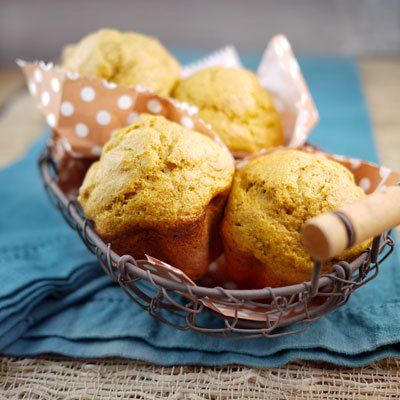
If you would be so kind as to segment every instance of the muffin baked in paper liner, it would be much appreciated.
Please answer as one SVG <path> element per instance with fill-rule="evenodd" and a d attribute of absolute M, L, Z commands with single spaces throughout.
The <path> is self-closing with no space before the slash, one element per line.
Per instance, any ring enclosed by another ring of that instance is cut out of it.
<path fill-rule="evenodd" d="M 328 153 L 318 150 L 310 146 L 297 147 L 302 150 L 322 155 L 334 160 L 345 166 L 353 173 L 356 183 L 368 194 L 381 190 L 387 186 L 394 185 L 400 183 L 400 173 L 378 165 L 358 159 L 341 156 Z M 270 307 L 266 304 L 248 301 L 239 307 L 237 304 L 228 305 L 225 301 L 220 303 L 216 300 L 203 299 L 202 301 L 206 307 L 227 317 L 237 318 L 255 321 L 265 321 L 267 312 L 270 323 L 280 318 L 280 314 L 274 307 Z M 147 269 L 146 265 L 150 262 L 152 272 L 167 279 L 171 279 L 184 284 L 193 286 L 196 285 L 191 279 L 180 270 L 152 257 L 147 256 L 147 262 L 142 262 L 138 265 L 143 269 Z M 202 284 L 209 286 L 221 286 L 227 289 L 236 289 L 234 282 L 224 281 L 226 278 L 224 260 L 224 255 L 209 265 L 208 275 L 202 279 Z M 287 309 L 281 318 L 290 318 L 295 316 L 304 312 L 304 306 L 294 306 Z"/>
<path fill-rule="evenodd" d="M 25 73 L 30 92 L 53 131 L 53 153 L 68 156 L 60 159 L 64 162 L 59 167 L 59 182 L 70 172 L 70 166 L 79 170 L 76 179 L 64 179 L 78 188 L 89 164 L 101 154 L 102 148 L 116 130 L 136 120 L 139 114 L 146 113 L 161 115 L 190 129 L 196 130 L 210 137 L 228 151 L 226 147 L 213 131 L 211 127 L 195 116 L 198 111 L 197 107 L 171 98 L 160 96 L 151 91 L 141 87 L 129 88 L 105 81 L 80 76 L 76 73 L 66 72 L 59 67 L 41 62 L 29 63 L 19 60 L 18 63 Z M 318 113 L 287 39 L 282 34 L 273 37 L 264 53 L 257 72 L 261 84 L 271 95 L 281 118 L 285 133 L 285 145 L 313 152 L 318 152 L 339 162 L 351 170 L 357 182 L 367 194 L 386 186 L 400 183 L 400 174 L 383 167 L 357 159 L 333 155 L 322 152 L 306 145 L 307 138 L 318 121 Z M 202 299 L 205 306 L 225 316 L 256 321 L 265 321 L 267 311 L 270 322 L 278 318 L 277 314 L 268 312 L 268 305 L 248 302 L 239 309 L 237 305 L 224 304 L 214 300 Z M 228 46 L 182 69 L 184 78 L 201 69 L 216 65 L 229 67 L 242 66 L 237 52 L 233 46 Z M 146 260 L 137 260 L 137 266 L 168 279 L 192 286 L 197 285 L 180 270 L 148 255 Z M 210 264 L 208 275 L 200 282 L 208 286 L 221 286 L 227 289 L 235 289 L 235 283 L 225 281 L 224 260 L 222 255 L 218 260 Z M 284 317 L 291 317 L 304 311 L 292 307 Z M 237 164 L 245 163 L 246 159 Z"/>
<path fill-rule="evenodd" d="M 305 145 L 296 148 L 306 151 L 322 155 L 332 159 L 343 165 L 353 173 L 356 183 L 368 194 L 381 190 L 387 186 L 398 184 L 400 183 L 400 173 L 391 170 L 385 167 L 358 159 L 331 154 L 317 149 L 311 146 Z M 236 303 L 231 305 L 221 301 L 206 299 L 201 299 L 204 305 L 214 311 L 227 317 L 238 318 L 253 321 L 266 321 L 266 312 L 268 312 L 268 320 L 272 323 L 280 318 L 290 318 L 303 313 L 305 309 L 301 306 L 297 306 L 289 307 L 281 317 L 276 309 L 265 304 L 248 301 L 239 307 Z M 192 286 L 197 285 L 189 277 L 180 270 L 162 261 L 155 258 L 150 255 L 146 255 L 147 260 L 137 260 L 137 266 L 146 271 L 153 273 L 166 279 L 171 280 L 187 285 Z M 237 289 L 235 283 L 227 280 L 227 275 L 225 271 L 224 257 L 223 254 L 220 258 L 209 265 L 207 275 L 199 281 L 199 285 L 211 287 L 219 286 L 226 289 Z M 260 152 L 240 161 L 236 166 L 240 168 L 250 159 L 260 156 Z M 261 153 L 264 154 L 274 151 L 274 148 Z M 80 187 L 80 180 L 76 179 L 76 186 Z M 61 168 L 59 174 L 63 174 L 63 168 Z M 181 293 L 183 297 L 186 293 Z"/>
<path fill-rule="evenodd" d="M 50 127 L 57 132 L 60 142 L 66 151 L 74 157 L 98 157 L 104 145 L 116 130 L 133 122 L 141 112 L 163 116 L 184 126 L 207 134 L 217 140 L 211 126 L 207 125 L 196 117 L 198 111 L 197 107 L 171 98 L 160 96 L 149 90 L 141 87 L 129 88 L 106 81 L 80 76 L 76 73 L 72 73 L 50 63 L 39 62 L 29 63 L 18 59 L 18 64 L 24 71 L 30 92 Z M 280 115 L 285 134 L 285 145 L 296 146 L 304 144 L 318 120 L 318 113 L 287 39 L 282 35 L 273 37 L 264 53 L 257 72 L 260 82 L 271 95 Z M 192 74 L 200 69 L 212 66 L 240 67 L 242 62 L 233 46 L 228 46 L 194 63 L 183 68 L 183 78 Z"/>

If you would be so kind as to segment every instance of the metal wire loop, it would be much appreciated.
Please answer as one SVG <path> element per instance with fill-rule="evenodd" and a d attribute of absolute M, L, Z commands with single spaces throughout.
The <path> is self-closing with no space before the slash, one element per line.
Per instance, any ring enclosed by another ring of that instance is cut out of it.
<path fill-rule="evenodd" d="M 128 255 L 124 255 L 119 258 L 117 265 L 117 268 L 120 274 L 120 275 L 124 282 L 128 282 L 130 279 L 127 269 L 127 263 L 129 262 L 135 265 L 136 265 L 136 261 L 132 256 Z"/>

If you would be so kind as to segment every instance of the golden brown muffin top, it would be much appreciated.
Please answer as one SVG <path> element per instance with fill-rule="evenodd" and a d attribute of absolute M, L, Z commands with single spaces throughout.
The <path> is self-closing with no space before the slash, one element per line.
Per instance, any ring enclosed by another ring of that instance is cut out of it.
<path fill-rule="evenodd" d="M 62 56 L 62 64 L 65 69 L 79 72 L 80 75 L 95 78 L 102 78 L 125 86 L 132 87 L 139 85 L 155 90 L 158 94 L 168 94 L 176 83 L 180 79 L 181 71 L 179 63 L 164 47 L 157 39 L 136 33 L 124 33 L 111 29 L 102 29 L 83 38 L 78 44 L 66 46 Z"/>
<path fill-rule="evenodd" d="M 305 221 L 322 213 L 332 211 L 363 196 L 363 190 L 355 184 L 354 178 L 350 171 L 340 164 L 321 156 L 293 149 L 278 149 L 268 154 L 252 160 L 236 173 L 225 213 L 223 228 L 223 234 L 233 241 L 239 250 L 253 254 L 256 258 L 270 266 L 279 275 L 294 283 L 304 281 L 305 277 L 311 277 L 312 260 L 301 245 L 300 230 Z M 362 247 L 360 246 L 345 253 L 343 257 L 350 257 L 358 253 Z"/>
<path fill-rule="evenodd" d="M 207 205 L 214 197 L 230 188 L 234 172 L 234 163 L 230 154 L 219 145 L 200 133 L 188 130 L 160 116 L 143 115 L 135 124 L 119 130 L 104 148 L 100 160 L 91 166 L 80 189 L 79 200 L 87 217 L 95 221 L 99 235 L 110 236 L 118 235 L 133 229 L 158 227 L 162 224 L 172 224 L 182 219 L 190 220 L 199 217 Z"/>
<path fill-rule="evenodd" d="M 199 116 L 212 126 L 232 152 L 241 152 L 254 153 L 261 149 L 283 144 L 283 133 L 279 116 L 268 93 L 261 85 L 256 75 L 250 71 L 240 68 L 213 67 L 201 70 L 188 78 L 178 83 L 172 94 L 177 99 L 196 105 L 199 109 Z"/>

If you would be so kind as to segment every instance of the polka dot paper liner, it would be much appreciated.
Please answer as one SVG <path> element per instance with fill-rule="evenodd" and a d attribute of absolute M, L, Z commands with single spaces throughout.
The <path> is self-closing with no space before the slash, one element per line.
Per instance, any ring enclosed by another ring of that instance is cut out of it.
<path fill-rule="evenodd" d="M 100 155 L 103 146 L 118 129 L 135 122 L 140 114 L 147 113 L 163 116 L 170 120 L 206 135 L 219 144 L 228 152 L 226 147 L 212 129 L 196 116 L 198 108 L 171 98 L 160 96 L 151 91 L 141 87 L 128 88 L 105 81 L 82 77 L 63 70 L 51 64 L 37 63 L 26 63 L 19 60 L 19 64 L 25 73 L 30 93 L 35 100 L 39 109 L 45 117 L 48 125 L 56 132 L 65 151 L 77 158 L 90 157 L 96 157 Z"/>
<path fill-rule="evenodd" d="M 363 189 L 366 194 L 370 194 L 376 191 L 379 191 L 388 186 L 400 184 L 400 172 L 394 171 L 386 167 L 362 160 L 329 153 L 316 149 L 311 146 L 303 146 L 302 149 L 311 152 L 323 155 L 336 161 L 343 165 L 351 171 L 354 176 L 356 183 Z"/>
<path fill-rule="evenodd" d="M 287 38 L 283 35 L 276 35 L 270 41 L 264 52 L 257 70 L 257 75 L 261 84 L 270 94 L 274 101 L 275 106 L 280 115 L 285 135 L 285 146 L 300 146 L 306 143 L 308 137 L 319 120 L 318 112 L 293 51 Z M 232 46 L 227 46 L 185 67 L 183 74 L 185 78 L 202 69 L 214 66 L 233 67 L 241 67 L 242 63 L 236 49 Z"/>
<path fill-rule="evenodd" d="M 129 88 L 107 81 L 81 77 L 76 73 L 65 71 L 59 67 L 41 62 L 29 63 L 19 60 L 18 63 L 25 73 L 29 90 L 46 119 L 48 125 L 55 130 L 64 139 L 61 143 L 66 144 L 65 150 L 77 157 L 93 157 L 99 155 L 99 150 L 110 138 L 116 130 L 134 122 L 139 114 L 146 113 L 161 115 L 190 129 L 199 131 L 218 141 L 218 137 L 213 133 L 212 128 L 196 117 L 198 111 L 197 107 L 170 98 L 159 96 L 143 87 Z M 273 37 L 265 51 L 257 72 L 261 83 L 270 93 L 281 116 L 287 145 L 296 146 L 304 144 L 307 138 L 318 121 L 318 113 L 287 38 L 282 35 Z M 201 69 L 215 65 L 230 67 L 238 67 L 242 65 L 238 54 L 233 46 L 228 46 L 184 68 L 183 78 Z"/>
<path fill-rule="evenodd" d="M 283 35 L 277 35 L 272 38 L 264 52 L 257 70 L 257 75 L 261 84 L 270 94 L 274 101 L 275 106 L 280 115 L 285 135 L 285 146 L 300 146 L 306 143 L 308 137 L 319 120 L 318 112 L 293 51 L 287 38 Z M 241 67 L 242 63 L 236 49 L 232 46 L 228 46 L 186 67 L 184 71 L 184 76 L 188 76 L 202 69 L 217 65 L 225 67 Z"/>

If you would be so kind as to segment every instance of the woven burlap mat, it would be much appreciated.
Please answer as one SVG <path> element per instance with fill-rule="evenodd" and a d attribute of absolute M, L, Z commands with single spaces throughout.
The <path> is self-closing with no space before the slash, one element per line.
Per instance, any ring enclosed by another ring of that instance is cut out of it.
<path fill-rule="evenodd" d="M 261 369 L 235 366 L 211 368 L 195 367 L 159 367 L 133 361 L 118 360 L 76 361 L 60 359 L 2 358 L 0 370 L 0 399 L 80 399 L 84 400 L 125 398 L 134 399 L 255 399 L 370 399 L 398 399 L 400 384 L 400 362 L 390 359 L 372 364 L 363 368 L 337 368 L 323 364 L 296 362 L 280 368 L 270 369 Z"/>
<path fill-rule="evenodd" d="M 268 370 L 244 367 L 180 367 L 164 368 L 134 361 L 118 360 L 75 361 L 51 357 L 41 358 L 4 358 L 0 359 L 0 399 L 113 399 L 120 398 L 143 399 L 332 399 L 400 399 L 400 362 L 391 359 L 371 364 L 362 368 L 337 368 L 324 364 L 295 362 L 283 367 Z M 400 123 L 399 114 L 400 92 L 394 83 L 400 81 L 400 59 L 377 59 L 360 62 L 364 87 L 384 165 L 400 170 L 398 154 L 400 143 Z M 0 166 L 4 166 L 22 155 L 33 139 L 43 131 L 43 120 L 37 112 L 32 101 L 26 93 L 17 90 L 24 84 L 22 77 L 18 72 L 0 70 Z M 9 136 L 9 132 L 17 133 Z"/>

